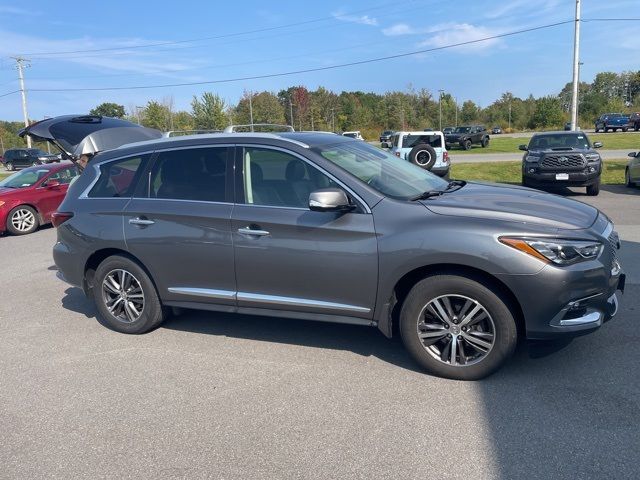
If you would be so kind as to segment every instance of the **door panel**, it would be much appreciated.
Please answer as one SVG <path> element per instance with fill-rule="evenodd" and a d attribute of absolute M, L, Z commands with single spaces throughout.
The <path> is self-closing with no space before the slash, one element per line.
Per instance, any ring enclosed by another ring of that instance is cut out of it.
<path fill-rule="evenodd" d="M 222 146 L 179 149 L 162 152 L 158 154 L 148 175 L 146 198 L 133 198 L 127 207 L 124 220 L 125 236 L 129 250 L 149 268 L 156 283 L 161 297 L 166 301 L 180 301 L 209 302 L 234 306 L 236 289 L 233 248 L 231 235 L 232 189 L 231 148 Z"/>
<path fill-rule="evenodd" d="M 378 270 L 377 243 L 372 215 L 359 210 L 349 213 L 311 211 L 308 207 L 308 193 L 319 188 L 341 186 L 307 161 L 287 151 L 264 148 L 238 147 L 239 156 L 236 171 L 241 179 L 236 186 L 241 193 L 233 212 L 232 225 L 239 307 L 253 307 L 372 318 L 375 302 Z"/>

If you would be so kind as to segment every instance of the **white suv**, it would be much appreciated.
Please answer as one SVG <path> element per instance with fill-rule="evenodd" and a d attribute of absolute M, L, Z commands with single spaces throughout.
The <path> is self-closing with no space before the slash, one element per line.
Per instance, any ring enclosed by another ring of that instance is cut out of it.
<path fill-rule="evenodd" d="M 395 132 L 391 140 L 391 152 L 402 159 L 408 161 L 441 177 L 448 177 L 450 166 L 450 161 L 448 152 L 445 146 L 445 139 L 443 133 L 439 131 L 401 131 Z"/>

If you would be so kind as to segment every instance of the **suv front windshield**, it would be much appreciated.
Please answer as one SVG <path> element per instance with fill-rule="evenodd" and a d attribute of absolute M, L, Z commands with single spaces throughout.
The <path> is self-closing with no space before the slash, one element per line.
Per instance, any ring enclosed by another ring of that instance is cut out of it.
<path fill-rule="evenodd" d="M 45 176 L 46 176 L 49 170 L 43 169 L 36 170 L 30 169 L 15 173 L 0 182 L 0 187 L 11 188 L 23 188 L 30 187 L 36 183 Z"/>
<path fill-rule="evenodd" d="M 322 145 L 311 149 L 384 195 L 397 199 L 408 200 L 427 191 L 447 189 L 448 182 L 425 170 L 368 144 L 360 142 L 358 143 L 347 142 L 331 145 Z"/>
<path fill-rule="evenodd" d="M 558 133 L 554 134 L 546 134 L 536 135 L 532 138 L 528 147 L 529 150 L 560 149 L 566 149 L 570 148 L 577 149 L 590 149 L 591 145 L 588 138 L 583 133 Z"/>
<path fill-rule="evenodd" d="M 469 133 L 471 128 L 469 127 L 456 127 L 454 131 L 454 133 Z"/>

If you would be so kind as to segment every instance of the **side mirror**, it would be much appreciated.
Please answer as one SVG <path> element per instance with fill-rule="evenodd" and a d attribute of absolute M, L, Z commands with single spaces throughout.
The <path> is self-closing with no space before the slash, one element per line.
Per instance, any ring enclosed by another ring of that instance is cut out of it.
<path fill-rule="evenodd" d="M 356 207 L 350 203 L 346 194 L 342 189 L 336 188 L 326 188 L 311 192 L 309 199 L 309 208 L 313 211 L 340 211 L 344 212 L 353 210 Z"/>
<path fill-rule="evenodd" d="M 43 185 L 47 188 L 56 188 L 60 186 L 62 184 L 57 180 L 51 180 L 47 182 Z"/>
<path fill-rule="evenodd" d="M 599 148 L 603 147 L 603 143 L 601 142 L 594 142 L 593 144 L 593 148 Z"/>
<path fill-rule="evenodd" d="M 523 151 L 528 151 L 528 149 L 527 145 L 521 144 L 518 148 Z"/>
<path fill-rule="evenodd" d="M 630 152 L 632 153 L 628 153 L 628 157 L 636 158 L 638 156 L 637 153 L 639 152 Z"/>

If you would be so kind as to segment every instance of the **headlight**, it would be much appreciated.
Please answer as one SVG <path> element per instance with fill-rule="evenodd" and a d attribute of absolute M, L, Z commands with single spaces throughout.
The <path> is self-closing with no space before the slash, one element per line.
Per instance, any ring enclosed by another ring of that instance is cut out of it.
<path fill-rule="evenodd" d="M 592 162 L 600 160 L 600 155 L 596 153 L 592 154 L 589 154 L 585 155 L 586 160 L 590 162 Z"/>
<path fill-rule="evenodd" d="M 594 259 L 598 257 L 602 250 L 603 246 L 600 242 L 594 241 L 589 241 L 550 239 L 524 238 L 500 237 L 499 241 L 504 244 L 528 254 L 548 263 L 551 262 L 558 265 L 567 265 L 590 259 Z"/>
<path fill-rule="evenodd" d="M 539 155 L 535 155 L 529 154 L 526 157 L 526 161 L 529 162 L 537 162 L 539 161 L 541 157 Z"/>

